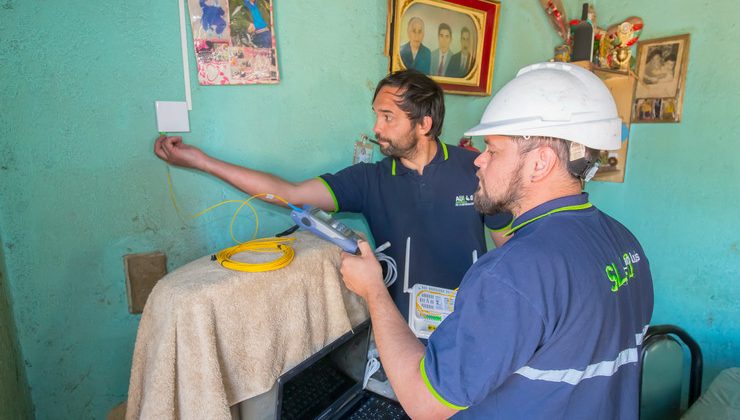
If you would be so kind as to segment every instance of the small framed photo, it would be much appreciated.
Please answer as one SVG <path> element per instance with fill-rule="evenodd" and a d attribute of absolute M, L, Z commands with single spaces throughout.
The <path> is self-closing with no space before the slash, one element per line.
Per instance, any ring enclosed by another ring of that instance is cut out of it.
<path fill-rule="evenodd" d="M 685 85 L 690 39 L 689 33 L 677 36 L 648 40 L 638 41 L 637 52 L 637 84 L 635 90 L 632 117 L 632 122 L 680 122 Z"/>
<path fill-rule="evenodd" d="M 492 0 L 395 0 L 389 10 L 390 18 L 388 38 L 390 42 L 390 70 L 415 69 L 431 77 L 442 86 L 445 92 L 468 95 L 490 95 L 494 64 L 500 6 L 500 2 Z"/>

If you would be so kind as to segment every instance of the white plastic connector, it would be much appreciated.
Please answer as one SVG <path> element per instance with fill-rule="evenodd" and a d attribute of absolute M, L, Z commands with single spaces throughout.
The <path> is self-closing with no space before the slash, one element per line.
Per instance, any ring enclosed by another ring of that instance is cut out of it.
<path fill-rule="evenodd" d="M 385 243 L 376 248 L 375 253 L 383 252 L 385 250 L 391 246 L 390 242 L 388 241 L 385 242 Z"/>

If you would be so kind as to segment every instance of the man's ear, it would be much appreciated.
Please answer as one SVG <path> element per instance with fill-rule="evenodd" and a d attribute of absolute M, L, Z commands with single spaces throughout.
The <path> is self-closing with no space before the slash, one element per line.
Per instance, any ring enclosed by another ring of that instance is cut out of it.
<path fill-rule="evenodd" d="M 533 159 L 533 164 L 531 176 L 531 181 L 536 182 L 545 178 L 551 173 L 558 163 L 558 156 L 552 148 L 545 146 L 541 146 L 531 152 Z"/>
<path fill-rule="evenodd" d="M 426 136 L 429 131 L 431 130 L 433 123 L 432 117 L 430 116 L 424 116 L 421 121 L 421 122 L 417 124 L 417 128 L 420 132 L 419 134 Z"/>

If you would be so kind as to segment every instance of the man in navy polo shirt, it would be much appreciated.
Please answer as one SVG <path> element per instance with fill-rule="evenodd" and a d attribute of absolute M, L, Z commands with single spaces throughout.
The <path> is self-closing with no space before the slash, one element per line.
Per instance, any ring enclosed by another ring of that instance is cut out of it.
<path fill-rule="evenodd" d="M 198 149 L 182 142 L 182 138 L 161 136 L 155 142 L 154 151 L 158 157 L 171 164 L 200 170 L 225 180 L 248 194 L 271 193 L 282 197 L 296 205 L 312 205 L 328 211 L 350 211 L 364 214 L 377 245 L 390 241 L 391 247 L 384 252 L 396 261 L 399 273 L 404 273 L 407 243 L 409 243 L 409 288 L 418 283 L 451 289 L 456 288 L 473 261 L 473 254 L 482 255 L 486 249 L 484 234 L 484 216 L 474 208 L 472 198 L 477 186 L 474 163 L 475 152 L 442 143 L 439 139 L 444 118 L 444 99 L 442 89 L 428 77 L 414 70 L 393 73 L 378 83 L 372 107 L 376 115 L 374 131 L 382 152 L 388 157 L 377 163 L 363 163 L 351 166 L 335 174 L 328 174 L 298 183 L 291 183 L 275 176 L 215 159 Z M 389 289 L 404 316 L 408 315 L 408 295 L 403 292 L 403 281 L 396 281 Z M 493 229 L 502 229 L 511 222 L 511 214 L 486 217 L 486 224 Z M 492 232 L 493 241 L 498 245 L 504 242 L 501 232 Z M 279 200 L 263 197 L 265 201 L 284 206 Z"/>
<path fill-rule="evenodd" d="M 493 98 L 478 125 L 466 134 L 485 136 L 487 148 L 476 160 L 480 182 L 475 195 L 475 206 L 485 213 L 511 211 L 515 217 L 508 234 L 516 233 L 505 245 L 481 257 L 466 274 L 460 286 L 453 311 L 432 334 L 425 349 L 412 334 L 381 284 L 380 269 L 365 241 L 360 243 L 361 257 L 343 253 L 342 272 L 347 286 L 367 300 L 380 357 L 394 390 L 407 413 L 413 418 L 551 419 L 637 419 L 639 414 L 640 347 L 653 310 L 653 290 L 649 264 L 640 243 L 625 227 L 593 206 L 581 186 L 594 174 L 599 150 L 614 150 L 620 147 L 621 125 L 613 99 L 605 85 L 589 71 L 567 63 L 543 63 L 526 67 Z"/>

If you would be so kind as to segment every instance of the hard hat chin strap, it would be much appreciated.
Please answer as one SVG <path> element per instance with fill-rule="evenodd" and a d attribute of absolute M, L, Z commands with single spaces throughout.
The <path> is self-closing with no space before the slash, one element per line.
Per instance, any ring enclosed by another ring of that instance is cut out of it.
<path fill-rule="evenodd" d="M 585 146 L 581 144 L 570 141 L 569 148 L 569 154 L 568 171 L 574 176 L 580 179 L 585 183 L 591 180 L 597 171 L 599 166 L 599 151 Z"/>

